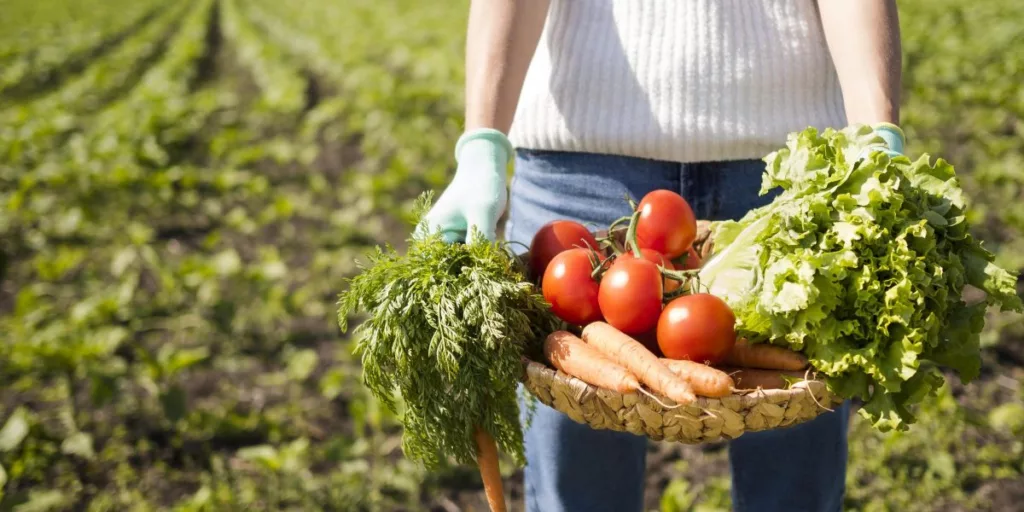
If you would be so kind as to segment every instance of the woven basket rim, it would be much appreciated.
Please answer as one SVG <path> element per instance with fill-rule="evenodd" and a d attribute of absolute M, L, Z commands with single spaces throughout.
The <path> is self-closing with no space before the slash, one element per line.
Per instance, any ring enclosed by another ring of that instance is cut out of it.
<path fill-rule="evenodd" d="M 805 379 L 793 383 L 789 389 L 766 389 L 762 388 L 735 390 L 732 394 L 719 398 L 702 396 L 698 395 L 692 405 L 706 408 L 725 399 L 739 399 L 746 405 L 750 405 L 773 398 L 802 394 L 810 392 L 812 397 L 821 394 L 826 396 L 826 401 L 836 402 L 836 398 L 828 392 L 824 381 L 817 379 Z M 611 390 L 592 385 L 576 377 L 551 367 L 543 363 L 523 357 L 527 372 L 544 373 L 554 380 L 568 386 L 581 395 L 587 393 L 595 393 L 599 390 L 610 393 L 618 393 Z M 674 401 L 657 393 L 652 392 L 664 405 L 676 405 Z M 664 407 L 643 393 L 636 393 L 638 399 L 648 401 L 657 406 Z M 827 410 L 822 402 L 823 410 Z"/>
<path fill-rule="evenodd" d="M 647 437 L 651 440 L 695 444 L 735 439 L 744 433 L 785 428 L 811 420 L 827 411 L 833 411 L 832 406 L 843 402 L 829 391 L 822 380 L 804 380 L 794 383 L 787 389 L 767 389 L 739 390 L 730 395 L 718 398 L 698 396 L 692 403 L 679 404 L 657 393 L 646 394 L 641 392 L 621 393 L 608 389 L 596 387 L 539 362 L 523 358 L 524 366 L 523 384 L 527 392 L 541 403 L 567 416 L 572 420 L 595 429 L 626 432 Z"/>

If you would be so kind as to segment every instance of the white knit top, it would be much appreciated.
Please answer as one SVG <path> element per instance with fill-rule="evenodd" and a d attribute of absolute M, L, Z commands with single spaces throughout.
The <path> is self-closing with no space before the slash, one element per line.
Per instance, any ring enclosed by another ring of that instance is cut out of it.
<path fill-rule="evenodd" d="M 783 145 L 787 134 L 808 127 L 840 127 L 846 124 L 841 90 L 822 31 L 815 0 L 554 0 L 533 60 L 529 68 L 509 138 L 516 147 L 617 154 L 683 162 L 760 158 Z"/>

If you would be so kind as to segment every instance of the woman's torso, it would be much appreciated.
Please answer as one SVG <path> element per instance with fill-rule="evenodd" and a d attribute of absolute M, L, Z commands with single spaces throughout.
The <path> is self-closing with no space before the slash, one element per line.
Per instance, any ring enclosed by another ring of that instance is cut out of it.
<path fill-rule="evenodd" d="M 510 138 L 517 147 L 616 154 L 682 162 L 714 161 L 759 158 L 782 145 L 788 133 L 808 127 L 839 127 L 846 124 L 841 91 L 820 25 L 815 0 L 648 0 L 642 1 L 552 0 L 551 10 L 523 88 Z"/>

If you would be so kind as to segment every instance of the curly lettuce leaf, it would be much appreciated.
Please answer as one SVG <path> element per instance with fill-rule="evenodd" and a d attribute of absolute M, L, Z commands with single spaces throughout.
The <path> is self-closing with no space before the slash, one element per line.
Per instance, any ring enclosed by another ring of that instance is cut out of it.
<path fill-rule="evenodd" d="M 988 306 L 1021 312 L 1022 304 L 1016 290 L 1016 276 L 994 264 L 992 255 L 970 236 L 964 196 L 952 166 L 942 160 L 891 158 L 877 151 L 862 159 L 857 158 L 877 139 L 869 127 L 852 127 L 842 130 L 807 130 L 791 135 L 785 147 L 767 156 L 762 193 L 781 186 L 782 191 L 772 203 L 754 210 L 739 220 L 714 224 L 715 252 L 699 273 L 702 285 L 728 302 L 736 314 L 739 333 L 754 342 L 777 343 L 804 352 L 835 393 L 847 398 L 860 398 L 866 405 L 861 411 L 878 429 L 903 429 L 914 420 L 913 405 L 933 394 L 942 382 L 937 364 L 954 369 L 966 383 L 977 376 L 980 366 L 979 338 Z M 969 284 L 985 292 L 984 301 L 969 306 L 962 300 L 964 288 Z"/>

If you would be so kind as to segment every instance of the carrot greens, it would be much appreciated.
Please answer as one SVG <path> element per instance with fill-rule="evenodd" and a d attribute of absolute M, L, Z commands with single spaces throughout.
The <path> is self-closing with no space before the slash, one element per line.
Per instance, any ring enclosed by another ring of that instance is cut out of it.
<path fill-rule="evenodd" d="M 448 244 L 437 234 L 411 240 L 404 255 L 389 246 L 377 249 L 340 297 L 338 317 L 342 331 L 347 330 L 350 316 L 364 312 L 367 318 L 354 329 L 355 352 L 361 356 L 364 383 L 377 398 L 400 416 L 403 427 L 403 449 L 407 457 L 432 467 L 451 459 L 459 463 L 477 462 L 476 429 L 481 429 L 492 436 L 501 450 L 523 464 L 522 430 L 516 399 L 517 385 L 524 371 L 521 359 L 528 349 L 539 350 L 546 335 L 560 327 L 537 289 L 525 279 L 522 266 L 501 242 L 490 242 L 475 233 L 466 244 Z M 423 195 L 418 206 L 418 216 L 427 210 L 430 195 Z"/>

